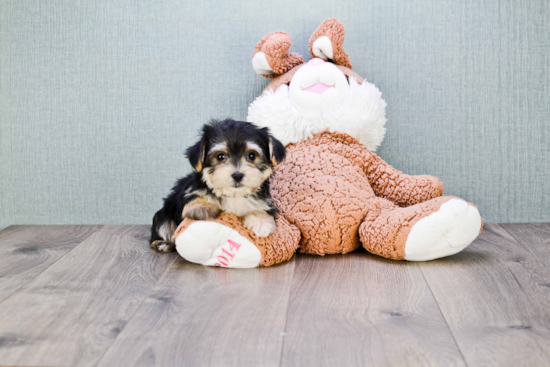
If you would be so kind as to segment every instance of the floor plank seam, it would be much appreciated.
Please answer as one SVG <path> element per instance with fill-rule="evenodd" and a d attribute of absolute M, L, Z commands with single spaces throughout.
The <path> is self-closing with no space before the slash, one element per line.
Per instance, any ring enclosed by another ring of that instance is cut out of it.
<path fill-rule="evenodd" d="M 284 353 L 284 349 L 286 342 L 286 334 L 290 302 L 291 302 L 292 286 L 294 282 L 296 271 L 296 254 L 294 254 L 292 258 L 293 264 L 292 276 L 290 285 L 289 290 L 287 303 L 285 315 L 285 320 L 283 329 L 282 333 L 283 333 L 282 339 L 283 338 L 280 355 L 279 362 L 279 367 L 282 367 Z"/>
<path fill-rule="evenodd" d="M 509 235 L 513 240 L 527 251 L 537 259 L 540 261 L 544 261 L 544 259 L 541 259 L 538 254 L 534 252 L 528 247 L 523 244 L 523 241 L 521 241 L 511 232 L 506 229 L 506 228 L 499 224 L 495 224 L 497 225 Z"/>
<path fill-rule="evenodd" d="M 152 286 L 150 290 L 136 309 L 136 310 L 121 329 L 117 336 L 113 340 L 110 345 L 106 349 L 97 362 L 94 366 L 98 366 L 101 362 L 107 353 L 112 347 L 123 332 L 127 325 L 128 325 L 138 312 L 146 301 L 154 291 L 156 286 L 164 279 L 167 273 L 171 268 L 178 258 L 178 256 L 174 256 L 173 260 L 167 267 L 163 274 L 159 278 L 156 283 Z"/>
<path fill-rule="evenodd" d="M 420 269 L 422 276 L 423 277 L 426 284 L 435 302 L 442 317 L 446 324 L 447 328 L 453 339 L 463 361 L 466 366 L 470 366 L 469 365 L 463 353 L 451 328 L 450 327 L 446 317 L 445 316 L 433 291 L 432 290 L 430 285 L 424 273 L 421 265 L 417 263 L 417 265 Z"/>
<path fill-rule="evenodd" d="M 60 257 L 47 267 L 41 272 L 39 273 L 27 282 L 22 285 L 12 293 L 4 299 L 0 301 L 0 305 L 9 299 L 20 291 L 26 286 L 40 276 L 68 254 L 73 251 L 73 250 L 79 246 L 93 235 L 99 231 L 104 228 L 103 224 L 102 226 L 88 236 L 84 238 L 75 246 Z"/>

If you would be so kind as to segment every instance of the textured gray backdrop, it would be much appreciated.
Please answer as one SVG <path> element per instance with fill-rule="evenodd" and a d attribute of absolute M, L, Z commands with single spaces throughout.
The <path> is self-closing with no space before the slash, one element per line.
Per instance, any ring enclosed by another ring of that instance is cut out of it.
<path fill-rule="evenodd" d="M 387 103 L 387 136 L 378 154 L 395 167 L 410 174 L 432 174 L 443 179 L 447 194 L 459 196 L 477 204 L 486 222 L 550 222 L 550 1 L 455 0 L 390 0 L 222 1 L 46 0 L 42 1 L 0 0 L 0 150 L 1 228 L 9 224 L 116 223 L 148 223 L 175 179 L 191 169 L 183 157 L 184 148 L 195 140 L 198 127 L 212 117 L 246 118 L 247 106 L 261 91 L 268 81 L 253 73 L 250 56 L 256 43 L 268 32 L 284 29 L 294 37 L 293 50 L 306 56 L 308 38 L 323 19 L 334 16 L 346 24 L 346 48 L 358 73 L 381 88 Z"/>

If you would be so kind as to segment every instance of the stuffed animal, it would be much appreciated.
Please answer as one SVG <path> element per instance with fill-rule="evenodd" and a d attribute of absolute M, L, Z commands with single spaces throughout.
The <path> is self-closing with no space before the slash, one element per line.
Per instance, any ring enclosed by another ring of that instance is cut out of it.
<path fill-rule="evenodd" d="M 269 129 L 287 148 L 286 160 L 276 166 L 270 182 L 272 196 L 280 212 L 275 233 L 266 238 L 255 237 L 233 214 L 223 213 L 217 220 L 205 221 L 183 220 L 175 234 L 177 251 L 189 261 L 205 265 L 239 268 L 268 266 L 290 259 L 295 252 L 318 255 L 348 253 L 362 246 L 370 253 L 394 260 L 425 261 L 456 254 L 470 244 L 481 231 L 483 222 L 476 207 L 459 198 L 443 196 L 443 185 L 439 179 L 428 175 L 412 176 L 399 172 L 373 153 L 385 135 L 385 103 L 379 90 L 351 70 L 352 64 L 343 48 L 344 26 L 335 19 L 328 19 L 314 32 L 309 42 L 309 48 L 312 58 L 306 63 L 300 55 L 288 53 L 291 43 L 291 36 L 283 32 L 270 33 L 261 40 L 254 50 L 252 64 L 257 73 L 272 79 L 263 92 L 248 108 L 248 121 Z"/>

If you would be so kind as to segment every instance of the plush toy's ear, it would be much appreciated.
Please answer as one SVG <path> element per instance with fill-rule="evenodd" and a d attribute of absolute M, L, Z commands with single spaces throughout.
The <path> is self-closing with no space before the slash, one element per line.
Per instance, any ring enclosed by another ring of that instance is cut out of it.
<path fill-rule="evenodd" d="M 286 149 L 282 143 L 278 140 L 270 136 L 269 145 L 270 157 L 272 165 L 275 166 L 277 165 L 285 159 L 286 153 Z"/>
<path fill-rule="evenodd" d="M 272 32 L 265 36 L 256 46 L 253 54 L 252 65 L 256 73 L 268 78 L 274 78 L 285 73 L 289 70 L 298 65 L 304 63 L 303 57 L 296 53 L 288 53 L 290 47 L 292 42 L 292 38 L 288 33 L 282 32 Z"/>
<path fill-rule="evenodd" d="M 201 172 L 203 167 L 205 156 L 205 148 L 204 139 L 202 139 L 194 145 L 190 147 L 186 150 L 186 155 L 190 163 L 194 168 L 197 172 Z"/>
<path fill-rule="evenodd" d="M 334 18 L 330 18 L 321 23 L 321 24 L 313 34 L 309 41 L 309 50 L 312 57 L 317 57 L 326 60 L 332 61 L 336 64 L 352 69 L 352 64 L 347 53 L 343 50 L 343 45 L 345 33 L 345 28 L 343 24 Z"/>

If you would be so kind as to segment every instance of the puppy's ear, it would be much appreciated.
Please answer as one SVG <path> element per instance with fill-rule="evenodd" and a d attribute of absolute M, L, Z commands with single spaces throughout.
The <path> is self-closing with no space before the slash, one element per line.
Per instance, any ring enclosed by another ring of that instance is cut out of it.
<path fill-rule="evenodd" d="M 269 140 L 269 144 L 270 158 L 272 165 L 275 166 L 277 165 L 285 159 L 286 153 L 286 149 L 282 143 L 278 140 L 270 136 Z"/>
<path fill-rule="evenodd" d="M 190 147 L 186 150 L 186 155 L 189 160 L 190 164 L 193 166 L 196 171 L 200 173 L 202 170 L 205 158 L 205 146 L 204 139 L 202 139 L 194 145 Z"/>

